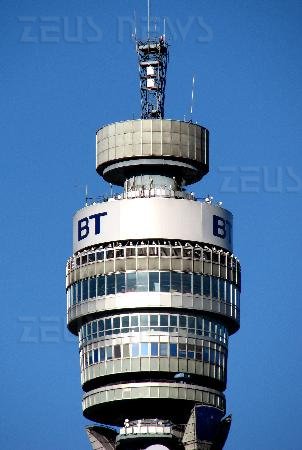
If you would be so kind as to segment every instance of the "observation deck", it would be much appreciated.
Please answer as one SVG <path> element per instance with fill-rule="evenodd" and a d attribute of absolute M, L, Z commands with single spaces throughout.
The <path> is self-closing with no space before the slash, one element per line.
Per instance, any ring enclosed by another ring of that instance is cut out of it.
<path fill-rule="evenodd" d="M 152 175 L 159 175 L 169 177 L 174 177 L 178 184 L 184 186 L 199 181 L 209 171 L 209 135 L 207 129 L 199 125 L 183 121 L 160 119 L 150 119 L 146 120 L 132 120 L 110 124 L 98 130 L 96 137 L 96 150 L 97 171 L 107 182 L 123 186 L 126 180 L 137 175 L 147 174 L 151 177 L 146 188 L 152 189 Z"/>

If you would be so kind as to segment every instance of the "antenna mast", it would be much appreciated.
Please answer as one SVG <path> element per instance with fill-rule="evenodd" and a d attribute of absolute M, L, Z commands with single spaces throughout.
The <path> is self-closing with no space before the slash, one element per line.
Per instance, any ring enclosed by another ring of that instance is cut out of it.
<path fill-rule="evenodd" d="M 156 118 L 164 118 L 164 107 L 165 95 L 166 77 L 168 58 L 168 45 L 166 42 L 164 34 L 158 37 L 150 38 L 150 0 L 148 0 L 148 20 L 147 41 L 136 41 L 136 50 L 138 55 L 139 63 L 140 88 L 141 96 L 141 119 Z"/>

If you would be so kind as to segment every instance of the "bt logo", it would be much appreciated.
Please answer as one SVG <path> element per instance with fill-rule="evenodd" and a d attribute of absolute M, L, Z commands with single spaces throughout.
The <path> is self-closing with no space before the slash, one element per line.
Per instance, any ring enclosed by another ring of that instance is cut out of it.
<path fill-rule="evenodd" d="M 90 223 L 93 219 L 94 223 L 94 234 L 96 235 L 100 234 L 101 230 L 101 217 L 107 215 L 107 212 L 101 212 L 103 213 L 98 213 L 85 217 L 78 221 L 78 241 L 80 241 L 86 238 L 89 234 L 91 225 L 90 224 Z"/>
<path fill-rule="evenodd" d="M 232 243 L 232 224 L 226 219 L 220 217 L 216 215 L 213 215 L 213 235 L 222 239 L 226 239 L 228 240 L 231 245 Z"/>

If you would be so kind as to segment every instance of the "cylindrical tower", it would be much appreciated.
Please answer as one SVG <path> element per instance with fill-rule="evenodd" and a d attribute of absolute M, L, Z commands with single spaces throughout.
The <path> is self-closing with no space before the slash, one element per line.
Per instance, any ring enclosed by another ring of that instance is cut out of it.
<path fill-rule="evenodd" d="M 199 181 L 209 170 L 209 134 L 206 128 L 190 122 L 153 118 L 151 109 L 150 118 L 115 123 L 102 127 L 96 133 L 96 159 L 97 171 L 107 182 L 124 187 L 124 192 L 101 203 L 94 203 L 79 210 L 73 219 L 73 256 L 68 260 L 66 280 L 69 330 L 79 337 L 84 416 L 96 422 L 122 427 L 118 436 L 102 427 L 91 427 L 88 431 L 91 442 L 102 442 L 103 448 L 134 449 L 146 448 L 153 443 L 159 443 L 170 449 L 219 449 L 223 447 L 230 423 L 228 418 L 223 420 L 226 406 L 224 394 L 227 378 L 228 337 L 239 329 L 240 266 L 232 247 L 232 214 L 207 198 L 203 201 L 197 201 L 193 194 L 186 191 L 185 186 Z M 161 66 L 154 57 L 154 45 L 163 46 L 161 39 L 148 47 L 152 53 L 152 67 Z M 144 50 L 144 67 L 148 69 L 148 59 Z"/>

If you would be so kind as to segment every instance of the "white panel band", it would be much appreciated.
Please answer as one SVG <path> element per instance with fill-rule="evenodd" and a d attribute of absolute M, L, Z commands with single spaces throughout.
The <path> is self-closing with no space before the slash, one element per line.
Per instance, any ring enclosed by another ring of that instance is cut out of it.
<path fill-rule="evenodd" d="M 232 213 L 218 206 L 184 199 L 158 198 L 135 198 L 137 199 L 112 200 L 87 206 L 76 213 L 73 220 L 73 253 L 88 247 L 112 241 L 158 239 L 194 241 L 208 243 L 232 251 Z"/>

